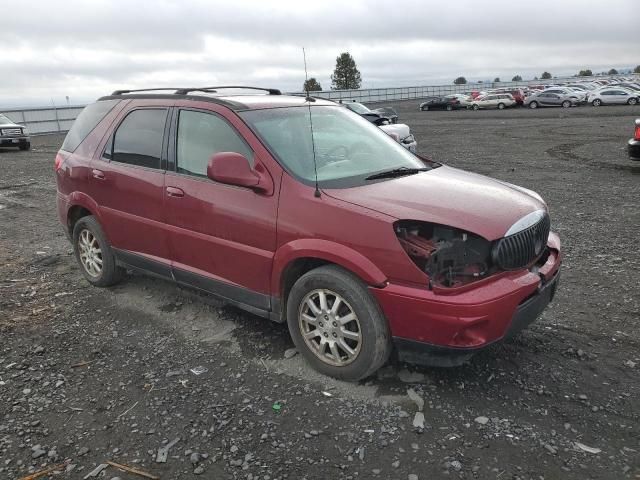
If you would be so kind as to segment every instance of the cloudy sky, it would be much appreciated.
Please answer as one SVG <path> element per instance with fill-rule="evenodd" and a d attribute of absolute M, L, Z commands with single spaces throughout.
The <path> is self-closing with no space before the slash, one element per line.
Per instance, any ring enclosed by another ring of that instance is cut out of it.
<path fill-rule="evenodd" d="M 471 80 L 510 79 L 515 73 L 529 79 L 545 70 L 559 76 L 590 67 L 594 72 L 616 68 L 628 68 L 640 64 L 640 28 L 638 24 L 638 0 L 610 0 L 592 3 L 581 0 L 505 0 L 344 1 L 322 0 L 315 2 L 290 1 L 146 0 L 32 0 L 3 5 L 3 13 L 10 11 L 10 20 L 2 20 L 0 31 L 0 106 L 63 103 L 68 95 L 72 104 L 83 103 L 118 88 L 132 87 L 243 84 L 277 87 L 287 91 L 300 91 L 304 78 L 301 47 L 306 47 L 309 75 L 317 78 L 324 89 L 330 88 L 330 77 L 338 53 L 348 51 L 354 56 L 363 78 L 363 88 L 449 83 L 460 74 Z"/>

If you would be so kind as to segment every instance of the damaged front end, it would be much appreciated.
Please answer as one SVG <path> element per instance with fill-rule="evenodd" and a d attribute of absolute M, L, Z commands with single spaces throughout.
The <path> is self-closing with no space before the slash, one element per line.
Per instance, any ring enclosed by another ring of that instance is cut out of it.
<path fill-rule="evenodd" d="M 492 263 L 492 243 L 477 235 L 463 230 L 441 225 L 424 222 L 403 220 L 395 223 L 395 232 L 400 243 L 405 251 L 417 267 L 429 277 L 429 287 L 455 288 L 464 286 L 475 281 L 485 278 L 498 270 Z"/>

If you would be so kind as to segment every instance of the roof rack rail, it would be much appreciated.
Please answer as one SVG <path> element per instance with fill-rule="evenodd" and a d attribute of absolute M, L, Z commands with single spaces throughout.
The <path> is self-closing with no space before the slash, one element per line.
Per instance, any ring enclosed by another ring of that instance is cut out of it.
<path fill-rule="evenodd" d="M 211 93 L 215 93 L 219 90 L 224 89 L 237 89 L 256 90 L 268 92 L 271 95 L 282 95 L 281 91 L 278 89 L 269 88 L 265 88 L 246 86 L 214 86 L 210 87 L 203 87 L 185 88 L 177 89 L 175 93 L 181 95 L 185 95 L 191 92 L 197 91 L 202 92 Z"/>
<path fill-rule="evenodd" d="M 244 86 L 215 86 L 211 87 L 195 87 L 191 88 L 177 87 L 151 88 L 145 89 L 135 89 L 117 90 L 112 93 L 113 96 L 116 96 L 130 93 L 147 92 L 162 91 L 173 90 L 175 95 L 186 95 L 192 92 L 216 93 L 219 89 L 243 89 L 264 91 L 269 93 L 271 95 L 281 95 L 282 93 L 279 89 Z"/>

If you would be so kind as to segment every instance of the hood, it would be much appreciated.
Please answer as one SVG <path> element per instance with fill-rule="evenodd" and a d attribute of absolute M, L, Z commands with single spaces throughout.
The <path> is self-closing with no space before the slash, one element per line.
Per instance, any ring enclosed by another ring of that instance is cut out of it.
<path fill-rule="evenodd" d="M 400 219 L 424 221 L 455 227 L 477 234 L 489 240 L 493 240 L 503 237 L 512 225 L 525 216 L 537 210 L 546 210 L 546 206 L 534 192 L 514 186 L 480 175 L 445 166 L 442 166 L 429 171 L 352 188 L 325 190 L 326 194 L 343 201 L 358 205 Z"/>
<path fill-rule="evenodd" d="M 388 125 L 383 125 L 379 127 L 388 134 L 390 133 L 394 133 L 398 135 L 399 139 L 402 139 L 410 135 L 410 129 L 408 125 L 404 124 L 390 124 Z"/>

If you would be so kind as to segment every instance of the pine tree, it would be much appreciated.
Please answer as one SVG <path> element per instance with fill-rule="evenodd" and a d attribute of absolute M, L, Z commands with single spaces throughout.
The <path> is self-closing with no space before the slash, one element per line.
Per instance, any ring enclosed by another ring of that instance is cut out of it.
<path fill-rule="evenodd" d="M 331 76 L 332 83 L 331 88 L 334 90 L 342 90 L 359 89 L 361 85 L 361 75 L 352 56 L 347 52 L 345 52 L 340 54 L 336 59 L 336 66 L 334 72 Z"/>

